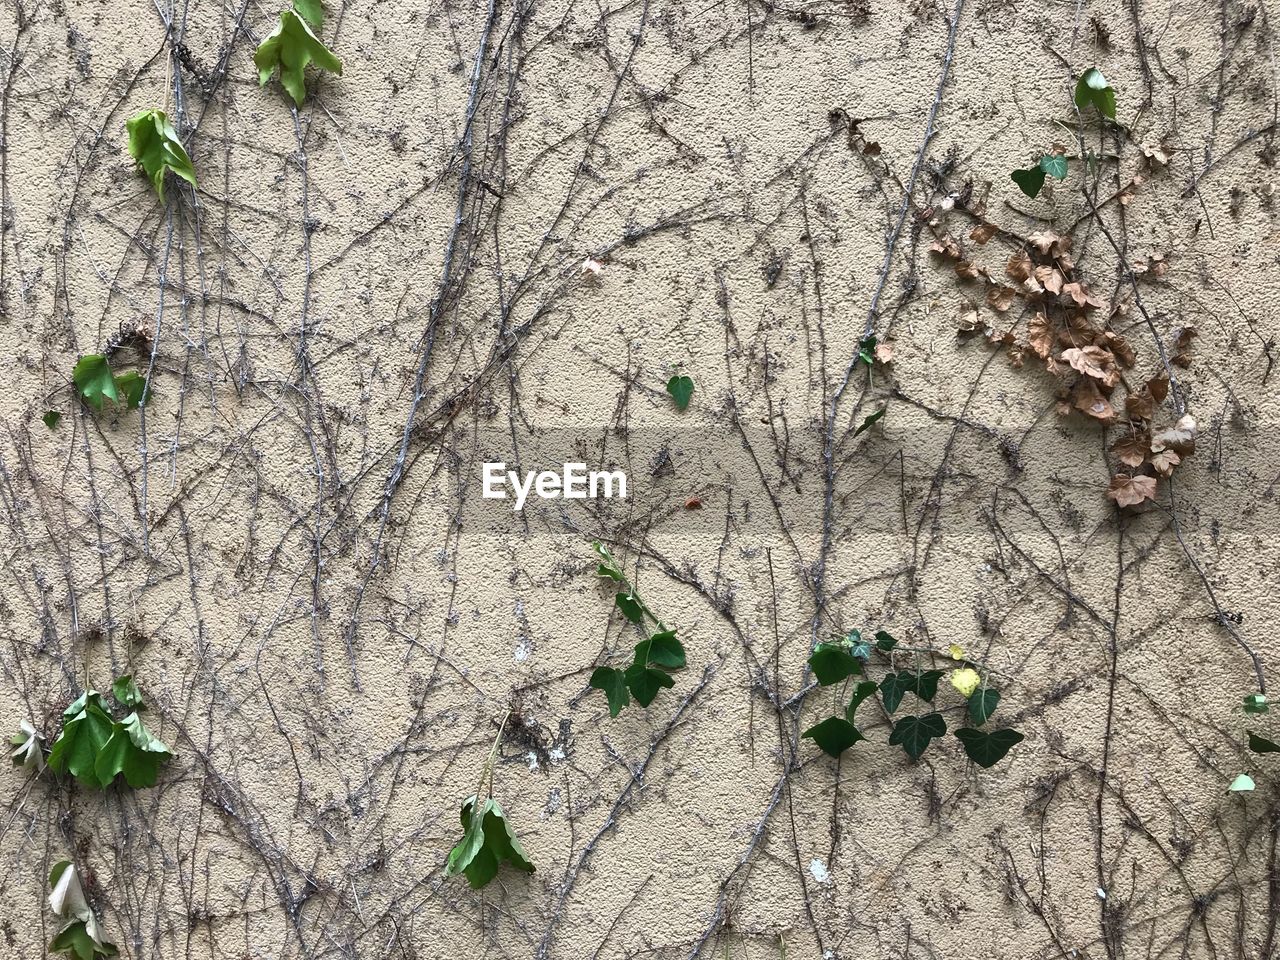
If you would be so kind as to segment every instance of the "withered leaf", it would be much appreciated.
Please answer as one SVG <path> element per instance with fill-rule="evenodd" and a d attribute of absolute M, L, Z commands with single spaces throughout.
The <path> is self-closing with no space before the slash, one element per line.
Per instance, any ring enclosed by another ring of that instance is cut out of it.
<path fill-rule="evenodd" d="M 1105 331 L 1104 336 L 1105 343 L 1115 355 L 1119 363 L 1127 368 L 1132 368 L 1136 361 L 1136 356 L 1132 348 L 1124 338 L 1110 331 Z"/>
<path fill-rule="evenodd" d="M 1061 271 L 1050 265 L 1040 265 L 1035 268 L 1035 277 L 1047 292 L 1056 296 L 1062 292 L 1065 279 Z"/>
<path fill-rule="evenodd" d="M 1157 376 L 1148 381 L 1141 390 L 1128 395 L 1126 399 L 1126 408 L 1128 415 L 1132 418 L 1140 420 L 1151 420 L 1154 416 L 1156 410 L 1163 402 L 1168 392 L 1168 380 L 1163 376 Z"/>
<path fill-rule="evenodd" d="M 1006 264 L 1005 274 L 1014 280 L 1023 281 L 1032 276 L 1033 266 L 1030 258 L 1025 251 L 1018 251 L 1011 255 Z"/>
<path fill-rule="evenodd" d="M 1139 467 L 1146 461 L 1150 444 L 1150 436 L 1146 431 L 1134 430 L 1111 446 L 1111 451 L 1121 463 L 1134 468 Z"/>
<path fill-rule="evenodd" d="M 979 244 L 985 244 L 998 234 L 999 228 L 993 224 L 987 223 L 982 223 L 974 228 L 969 235 L 971 240 Z"/>
<path fill-rule="evenodd" d="M 1157 482 L 1156 478 L 1147 476 L 1118 474 L 1111 479 L 1108 489 L 1107 494 L 1121 508 L 1139 505 L 1144 501 L 1155 497 Z"/>
<path fill-rule="evenodd" d="M 1102 382 L 1109 387 L 1114 387 L 1120 377 L 1116 368 L 1114 355 L 1109 351 L 1096 346 L 1087 346 L 1082 348 L 1070 348 L 1062 351 L 1061 359 L 1071 365 L 1077 372 Z"/>
<path fill-rule="evenodd" d="M 1180 329 L 1175 342 L 1174 351 L 1171 362 L 1183 368 L 1189 367 L 1192 361 L 1190 350 L 1192 340 L 1198 333 L 1192 325 Z"/>
<path fill-rule="evenodd" d="M 1104 422 L 1109 421 L 1114 417 L 1114 410 L 1110 402 L 1100 391 L 1095 380 L 1088 377 L 1082 377 L 1077 383 L 1072 392 L 1072 398 L 1075 408 L 1089 416 Z"/>
<path fill-rule="evenodd" d="M 974 302 L 969 300 L 963 300 L 960 305 L 956 321 L 958 330 L 963 334 L 971 334 L 980 329 L 981 325 L 978 308 Z"/>
<path fill-rule="evenodd" d="M 1152 453 L 1159 453 L 1165 450 L 1172 450 L 1183 455 L 1188 455 L 1194 452 L 1197 427 L 1196 421 L 1190 414 L 1184 414 L 1174 426 L 1165 429 L 1153 435 L 1151 445 Z"/>
<path fill-rule="evenodd" d="M 958 260 L 962 258 L 963 254 L 957 243 L 949 236 L 943 236 L 935 241 L 930 247 L 928 251 L 951 259 Z"/>
<path fill-rule="evenodd" d="M 1028 238 L 1028 242 L 1032 244 L 1040 253 L 1048 255 L 1056 247 L 1062 249 L 1062 237 L 1052 231 L 1045 230 L 1031 234 Z"/>
<path fill-rule="evenodd" d="M 1180 455 L 1176 452 L 1172 450 L 1164 450 L 1152 456 L 1152 464 L 1154 468 L 1161 476 L 1166 477 L 1170 476 L 1175 468 L 1181 461 Z"/>
<path fill-rule="evenodd" d="M 987 270 L 983 267 L 972 262 L 966 259 L 959 259 L 954 266 L 954 270 L 957 276 L 963 280 L 975 280 L 987 275 Z"/>
<path fill-rule="evenodd" d="M 1054 332 L 1050 322 L 1044 313 L 1037 312 L 1028 323 L 1029 344 L 1032 350 L 1042 359 L 1049 359 L 1054 343 Z"/>
<path fill-rule="evenodd" d="M 1016 292 L 1011 288 L 996 283 L 987 288 L 987 305 L 1000 312 L 1005 312 L 1009 310 L 1013 303 Z"/>
<path fill-rule="evenodd" d="M 1083 282 L 1077 281 L 1063 284 L 1061 292 L 1064 296 L 1068 296 L 1077 305 L 1086 309 L 1107 307 L 1107 302 L 1093 294 Z"/>

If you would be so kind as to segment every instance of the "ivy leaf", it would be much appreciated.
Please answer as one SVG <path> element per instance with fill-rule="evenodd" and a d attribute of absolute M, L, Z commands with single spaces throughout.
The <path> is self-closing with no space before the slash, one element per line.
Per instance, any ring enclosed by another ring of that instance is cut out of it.
<path fill-rule="evenodd" d="M 58 933 L 50 944 L 49 950 L 56 952 L 65 952 L 78 960 L 94 960 L 99 957 L 114 957 L 119 954 L 115 944 L 97 941 L 89 932 L 89 921 L 79 920 L 68 926 Z"/>
<path fill-rule="evenodd" d="M 131 675 L 125 675 L 116 679 L 113 684 L 112 693 L 117 702 L 126 707 L 133 708 L 145 709 L 142 696 Z"/>
<path fill-rule="evenodd" d="M 589 683 L 590 687 L 601 690 L 605 693 L 607 700 L 611 717 L 615 717 L 629 704 L 630 700 L 625 677 L 622 671 L 611 667 L 599 667 L 592 673 Z"/>
<path fill-rule="evenodd" d="M 1244 792 L 1253 791 L 1256 785 L 1253 779 L 1245 773 L 1240 773 L 1232 782 L 1228 788 L 1228 792 Z"/>
<path fill-rule="evenodd" d="M 171 171 L 177 176 L 189 182 L 193 188 L 197 186 L 196 176 L 192 162 L 171 122 L 163 111 L 153 109 L 141 112 L 126 122 L 129 138 L 128 150 L 133 159 L 149 178 L 161 202 L 164 202 L 164 177 L 166 171 Z"/>
<path fill-rule="evenodd" d="M 647 641 L 641 641 L 636 647 L 636 662 L 641 662 L 641 656 L 647 657 L 647 662 L 667 669 L 680 669 L 686 665 L 685 650 L 677 638 L 675 630 L 666 630 L 653 634 Z"/>
<path fill-rule="evenodd" d="M 1068 159 L 1062 154 L 1046 154 L 1041 157 L 1038 166 L 1044 173 L 1052 176 L 1060 181 L 1065 179 L 1068 173 Z"/>
<path fill-rule="evenodd" d="M 95 768 L 99 754 L 113 735 L 115 724 L 107 710 L 101 696 L 97 691 L 87 690 L 64 711 L 62 730 L 52 747 L 48 762 L 50 767 L 57 772 L 69 772 L 84 785 L 96 787 L 103 786 L 97 775 Z"/>
<path fill-rule="evenodd" d="M 91 354 L 80 358 L 73 369 L 72 378 L 78 393 L 91 407 L 100 411 L 106 398 L 116 402 L 119 398 L 115 379 L 112 373 L 107 358 L 99 354 Z"/>
<path fill-rule="evenodd" d="M 893 713 L 900 704 L 907 689 L 903 684 L 899 674 L 890 672 L 882 678 L 879 689 L 886 712 Z"/>
<path fill-rule="evenodd" d="M 615 603 L 626 619 L 633 623 L 640 623 L 643 618 L 643 608 L 637 597 L 633 593 L 619 592 L 615 598 Z"/>
<path fill-rule="evenodd" d="M 1082 74 L 1076 85 L 1074 99 L 1076 106 L 1082 111 L 1092 104 L 1100 114 L 1113 120 L 1116 116 L 1115 92 L 1100 70 L 1092 66 Z"/>
<path fill-rule="evenodd" d="M 59 423 L 62 415 L 59 411 L 49 410 L 41 418 L 48 429 L 53 430 Z"/>
<path fill-rule="evenodd" d="M 877 339 L 873 334 L 862 339 L 858 345 L 858 359 L 864 362 L 869 366 L 873 366 L 875 359 L 875 348 L 877 343 Z"/>
<path fill-rule="evenodd" d="M 154 786 L 158 776 L 159 767 L 170 758 L 171 754 L 167 747 L 147 730 L 137 712 L 133 712 L 115 726 L 111 736 L 98 755 L 95 766 L 99 783 L 104 787 L 109 785 L 119 773 L 123 773 L 129 786 L 135 789 Z"/>
<path fill-rule="evenodd" d="M 460 814 L 465 836 L 451 850 L 445 869 L 446 877 L 464 873 L 472 888 L 481 888 L 493 879 L 502 863 L 507 862 L 517 869 L 530 873 L 535 869 L 517 839 L 499 803 L 492 798 L 485 800 L 477 809 L 475 805 L 476 797 L 471 796 L 462 803 Z"/>
<path fill-rule="evenodd" d="M 904 689 L 914 693 L 921 700 L 931 702 L 935 699 L 939 681 L 944 675 L 945 671 L 936 669 L 924 671 L 918 674 L 903 671 L 899 677 L 905 677 L 904 684 Z"/>
<path fill-rule="evenodd" d="M 317 31 L 322 28 L 324 19 L 324 10 L 320 0 L 293 0 L 292 6 L 295 12 L 305 20 L 313 30 Z"/>
<path fill-rule="evenodd" d="M 862 672 L 862 664 L 850 651 L 844 643 L 820 643 L 815 648 L 808 661 L 820 686 L 828 686 Z"/>
<path fill-rule="evenodd" d="M 885 631 L 881 630 L 875 634 L 876 644 L 877 648 L 883 651 L 890 651 L 899 644 L 897 640 Z"/>
<path fill-rule="evenodd" d="M 853 434 L 853 438 L 855 438 L 867 430 L 878 421 L 883 418 L 887 410 L 887 406 L 871 414 L 864 419 L 860 426 L 856 428 Z"/>
<path fill-rule="evenodd" d="M 1244 712 L 1251 714 L 1262 714 L 1268 712 L 1269 708 L 1269 704 L 1265 694 L 1257 693 L 1244 697 Z"/>
<path fill-rule="evenodd" d="M 644 708 L 650 705 L 660 689 L 674 687 L 674 679 L 662 670 L 651 668 L 639 663 L 633 663 L 624 671 L 627 685 L 637 702 Z"/>
<path fill-rule="evenodd" d="M 671 376 L 666 385 L 666 390 L 673 399 L 678 410 L 682 412 L 687 409 L 694 391 L 694 382 L 690 377 L 682 375 Z"/>
<path fill-rule="evenodd" d="M 146 399 L 147 387 L 146 379 L 136 371 L 129 371 L 114 378 L 117 394 L 125 400 L 127 409 L 135 409 L 144 403 Z"/>
<path fill-rule="evenodd" d="M 621 571 L 608 566 L 603 563 L 597 564 L 597 575 L 606 577 L 616 582 L 623 583 L 625 578 Z"/>
<path fill-rule="evenodd" d="M 15 748 L 10 756 L 14 767 L 34 767 L 38 770 L 43 768 L 45 760 L 42 748 L 43 738 L 30 721 L 24 719 L 20 721 L 19 731 L 10 737 L 9 744 Z"/>
<path fill-rule="evenodd" d="M 983 768 L 989 768 L 1004 758 L 1012 747 L 1023 740 L 1024 736 L 1020 732 L 1010 729 L 1004 729 L 988 732 L 975 729 L 966 728 L 956 731 L 956 736 L 962 743 L 968 757 Z"/>
<path fill-rule="evenodd" d="M 1274 753 L 1280 753 L 1280 745 L 1251 731 L 1248 731 L 1249 743 L 1250 750 L 1257 754 Z"/>
<path fill-rule="evenodd" d="M 829 756 L 837 758 L 847 749 L 858 742 L 866 739 L 849 720 L 839 717 L 830 717 L 805 731 L 801 737 L 812 739 Z"/>
<path fill-rule="evenodd" d="M 856 710 L 864 701 L 875 693 L 878 687 L 875 681 L 866 680 L 859 683 L 856 687 L 846 711 L 846 718 L 850 723 L 854 722 Z"/>
<path fill-rule="evenodd" d="M 1036 198 L 1040 192 L 1044 184 L 1046 172 L 1039 165 L 1023 170 L 1016 170 L 1011 173 L 1011 177 L 1025 195 L 1031 198 Z"/>
<path fill-rule="evenodd" d="M 893 745 L 901 745 L 909 756 L 914 760 L 918 760 L 932 740 L 944 736 L 946 732 L 946 722 L 939 713 L 931 713 L 922 717 L 906 716 L 897 721 L 890 736 L 889 743 Z"/>
<path fill-rule="evenodd" d="M 992 688 L 986 688 L 974 692 L 968 700 L 969 715 L 972 723 L 976 726 L 982 726 L 991 716 L 995 712 L 1001 697 L 1000 691 Z"/>
<path fill-rule="evenodd" d="M 293 10 L 287 10 L 280 13 L 280 21 L 276 28 L 258 47 L 254 55 L 254 61 L 259 70 L 260 86 L 264 86 L 278 69 L 281 83 L 299 108 L 306 98 L 304 68 L 313 61 L 317 67 L 341 75 L 343 71 L 342 61 L 317 38 L 306 21 Z"/>

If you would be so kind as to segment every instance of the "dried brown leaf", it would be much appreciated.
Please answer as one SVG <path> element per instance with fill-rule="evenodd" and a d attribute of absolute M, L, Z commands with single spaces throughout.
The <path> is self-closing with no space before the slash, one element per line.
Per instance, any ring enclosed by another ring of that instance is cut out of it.
<path fill-rule="evenodd" d="M 1139 505 L 1146 500 L 1153 500 L 1156 492 L 1157 480 L 1153 477 L 1139 475 L 1133 476 L 1118 473 L 1110 482 L 1107 494 L 1121 508 Z"/>

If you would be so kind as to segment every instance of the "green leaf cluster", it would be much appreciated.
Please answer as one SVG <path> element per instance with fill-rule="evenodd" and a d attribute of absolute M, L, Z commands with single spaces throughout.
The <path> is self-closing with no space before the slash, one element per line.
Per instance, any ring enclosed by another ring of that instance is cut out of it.
<path fill-rule="evenodd" d="M 259 45 L 254 55 L 254 61 L 259 71 L 260 86 L 264 86 L 278 71 L 281 84 L 300 108 L 306 97 L 304 69 L 313 62 L 318 68 L 340 75 L 344 72 L 341 60 L 319 40 L 313 30 L 319 30 L 323 23 L 323 8 L 317 0 L 295 0 L 293 8 L 281 12 L 278 25 Z"/>
<path fill-rule="evenodd" d="M 813 740 L 819 748 L 832 757 L 838 757 L 846 750 L 867 738 L 854 722 L 857 709 L 866 700 L 878 696 L 885 715 L 893 715 L 909 692 L 922 703 L 932 705 L 938 695 L 939 683 L 947 672 L 940 669 L 893 669 L 895 651 L 902 652 L 896 639 L 883 630 L 874 634 L 874 645 L 862 639 L 860 631 L 852 630 L 846 636 L 816 644 L 808 662 L 820 687 L 830 686 L 865 676 L 872 654 L 877 652 L 891 667 L 879 680 L 859 679 L 842 714 L 827 718 L 803 731 L 802 737 Z M 969 758 L 984 768 L 999 763 L 1024 736 L 1013 729 L 981 730 L 1000 705 L 1001 692 L 985 683 L 974 689 L 953 673 L 952 684 L 966 697 L 965 710 L 972 725 L 954 732 Z M 945 737 L 948 727 L 941 713 L 935 710 L 924 714 L 903 716 L 892 722 L 889 744 L 899 746 L 914 760 L 918 760 L 933 741 Z M 971 667 L 958 672 L 974 676 Z"/>
<path fill-rule="evenodd" d="M 196 187 L 197 183 L 193 165 L 175 129 L 164 111 L 152 109 L 137 114 L 126 123 L 129 139 L 128 149 L 131 156 L 148 177 L 162 203 L 164 199 L 164 177 L 167 170 Z"/>
<path fill-rule="evenodd" d="M 1011 177 L 1024 194 L 1032 198 L 1037 197 L 1043 187 L 1047 175 L 1051 175 L 1060 181 L 1066 178 L 1068 171 L 1068 158 L 1061 154 L 1044 154 L 1036 165 L 1026 169 L 1012 171 Z"/>
<path fill-rule="evenodd" d="M 464 800 L 461 807 L 461 821 L 464 831 L 463 837 L 451 850 L 446 865 L 446 876 L 465 875 L 471 887 L 477 889 L 483 887 L 493 879 L 502 863 L 509 863 L 515 868 L 530 874 L 536 869 L 519 843 L 498 801 L 490 797 L 477 806 L 475 795 Z"/>
<path fill-rule="evenodd" d="M 648 707 L 661 689 L 674 687 L 674 680 L 669 673 L 686 666 L 686 653 L 674 629 L 666 627 L 649 609 L 634 589 L 606 547 L 597 540 L 592 547 L 600 559 L 596 573 L 621 586 L 615 595 L 615 604 L 628 622 L 634 624 L 647 634 L 635 647 L 632 663 L 624 669 L 606 666 L 598 667 L 591 675 L 589 685 L 605 693 L 611 717 L 615 717 L 634 699 L 643 707 Z M 653 632 L 646 629 L 649 622 L 653 624 Z"/>
<path fill-rule="evenodd" d="M 62 730 L 53 744 L 48 761 L 50 767 L 57 772 L 68 772 L 84 785 L 97 788 L 106 788 L 121 774 L 132 789 L 154 786 L 160 766 L 171 757 L 170 749 L 150 733 L 139 714 L 146 707 L 131 677 L 123 676 L 113 683 L 113 696 L 121 706 L 131 710 L 122 720 L 115 719 L 102 694 L 95 690 L 86 690 L 64 711 Z"/>
<path fill-rule="evenodd" d="M 135 370 L 114 375 L 107 356 L 99 354 L 90 354 L 80 358 L 73 369 L 72 377 L 77 394 L 95 410 L 102 411 L 105 399 L 124 404 L 127 409 L 135 409 L 147 400 L 147 380 Z M 61 414 L 55 415 L 51 424 L 49 413 L 45 415 L 46 425 L 55 426 Z"/>

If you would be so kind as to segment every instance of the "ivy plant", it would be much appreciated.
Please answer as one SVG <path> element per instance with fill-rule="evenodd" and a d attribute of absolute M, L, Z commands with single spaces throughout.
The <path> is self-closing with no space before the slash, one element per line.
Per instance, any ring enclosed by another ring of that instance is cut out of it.
<path fill-rule="evenodd" d="M 673 628 L 668 628 L 656 617 L 633 587 L 606 547 L 597 540 L 592 547 L 600 559 L 596 573 L 618 585 L 614 603 L 628 622 L 636 626 L 645 637 L 636 644 L 632 663 L 623 669 L 607 666 L 598 667 L 589 679 L 590 686 L 604 692 L 611 716 L 615 718 L 633 697 L 643 707 L 648 707 L 661 689 L 675 686 L 670 672 L 684 667 L 686 663 L 685 651 Z"/>
<path fill-rule="evenodd" d="M 84 785 L 96 788 L 106 788 L 122 774 L 131 788 L 154 787 L 160 766 L 171 758 L 170 750 L 148 730 L 140 715 L 147 708 L 131 676 L 125 675 L 114 681 L 112 696 L 117 705 L 129 712 L 121 719 L 116 719 L 104 696 L 96 690 L 87 689 L 64 711 L 62 730 L 53 744 L 48 760 L 49 767 L 59 773 L 68 772 Z"/>
<path fill-rule="evenodd" d="M 666 391 L 673 399 L 678 411 L 683 412 L 687 409 L 694 391 L 694 381 L 686 375 L 673 375 L 666 384 Z"/>
<path fill-rule="evenodd" d="M 196 174 L 192 162 L 165 111 L 150 109 L 137 114 L 126 123 L 129 139 L 128 150 L 132 157 L 151 182 L 160 200 L 164 201 L 164 180 L 166 172 L 171 172 L 190 183 L 193 187 L 197 186 Z"/>
<path fill-rule="evenodd" d="M 1280 753 L 1280 743 L 1251 729 L 1246 729 L 1247 745 L 1251 752 L 1260 755 Z M 1270 712 L 1270 705 L 1266 694 L 1260 692 L 1247 695 L 1243 698 L 1243 709 L 1246 715 L 1257 718 Z M 1228 788 L 1228 792 L 1245 792 L 1254 790 L 1256 785 L 1254 779 L 1246 773 L 1240 773 L 1232 782 Z"/>
<path fill-rule="evenodd" d="M 499 802 L 493 797 L 492 770 L 505 725 L 505 719 L 486 761 L 475 793 L 463 800 L 460 813 L 463 836 L 452 849 L 446 862 L 445 875 L 449 877 L 464 874 L 473 890 L 482 888 L 494 878 L 503 862 L 529 874 L 536 869 L 520 844 Z M 485 800 L 479 800 L 480 787 L 488 779 L 488 792 Z"/>
<path fill-rule="evenodd" d="M 118 955 L 117 947 L 105 939 L 93 910 L 87 903 L 76 867 L 69 861 L 62 861 L 54 865 L 49 876 L 51 892 L 49 899 L 50 908 L 59 918 L 69 921 L 55 936 L 50 944 L 49 951 L 64 953 L 76 960 L 94 960 Z"/>
<path fill-rule="evenodd" d="M 316 0 L 295 0 L 293 7 L 280 13 L 278 26 L 259 45 L 254 55 L 254 61 L 259 71 L 260 86 L 264 86 L 278 71 L 281 84 L 293 99 L 297 107 L 301 107 L 306 97 L 304 70 L 310 64 L 339 75 L 343 72 L 342 62 L 315 34 L 323 26 L 323 6 Z"/>
<path fill-rule="evenodd" d="M 1115 92 L 1099 68 L 1091 67 L 1082 74 L 1077 82 L 1074 95 L 1074 104 L 1082 112 L 1093 106 L 1099 115 L 1114 121 L 1116 116 L 1116 103 Z M 1060 149 L 1042 155 L 1036 164 L 1028 168 L 1012 171 L 1011 178 L 1023 193 L 1032 198 L 1038 197 L 1048 175 L 1060 181 L 1065 180 L 1068 174 L 1070 158 Z"/>
<path fill-rule="evenodd" d="M 119 374 L 113 372 L 108 357 L 102 354 L 91 354 L 80 357 L 73 369 L 72 377 L 76 392 L 93 409 L 101 412 L 105 399 L 124 404 L 127 409 L 135 409 L 144 403 L 147 398 L 147 382 L 145 377 L 136 371 L 129 371 Z M 56 415 L 50 424 L 51 411 L 45 415 L 45 423 L 51 428 L 57 424 L 60 415 Z"/>
<path fill-rule="evenodd" d="M 877 698 L 892 726 L 888 743 L 902 748 L 912 760 L 918 760 L 933 742 L 946 736 L 947 722 L 934 705 L 945 669 L 923 669 L 918 663 L 894 670 L 896 656 L 902 652 L 929 653 L 901 647 L 896 638 L 885 631 L 877 631 L 870 641 L 854 629 L 847 634 L 815 645 L 808 662 L 819 686 L 827 687 L 839 684 L 847 691 L 849 682 L 861 677 L 852 687 L 847 704 L 839 715 L 826 718 L 803 732 L 802 737 L 812 739 L 821 750 L 835 758 L 867 736 L 857 727 L 856 712 L 864 701 Z M 956 645 L 952 647 L 951 656 L 963 664 L 950 671 L 950 683 L 965 700 L 964 711 L 970 725 L 954 732 L 968 757 L 983 768 L 999 763 L 1024 736 L 1013 729 L 982 730 L 1000 703 L 1000 695 Z M 874 654 L 888 667 L 878 682 L 866 675 Z M 918 712 L 892 719 L 909 694 Z"/>

